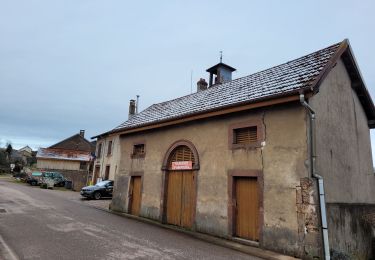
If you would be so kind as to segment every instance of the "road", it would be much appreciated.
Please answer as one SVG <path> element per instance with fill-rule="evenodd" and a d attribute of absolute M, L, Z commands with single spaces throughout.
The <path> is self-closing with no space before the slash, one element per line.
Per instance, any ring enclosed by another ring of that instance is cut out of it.
<path fill-rule="evenodd" d="M 20 259 L 260 259 L 242 253 L 205 242 L 175 231 L 166 229 L 119 216 L 91 207 L 80 200 L 78 193 L 50 190 L 46 190 L 8 181 L 0 178 L 0 235 L 14 254 Z"/>

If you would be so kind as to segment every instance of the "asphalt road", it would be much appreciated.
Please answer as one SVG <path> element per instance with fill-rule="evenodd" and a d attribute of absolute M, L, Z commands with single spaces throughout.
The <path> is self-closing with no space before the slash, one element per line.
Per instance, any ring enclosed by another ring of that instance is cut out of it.
<path fill-rule="evenodd" d="M 42 189 L 15 183 L 0 179 L 0 234 L 7 245 L 19 259 L 166 259 L 260 259 L 236 251 L 218 246 L 193 238 L 181 233 L 129 219 L 96 209 L 80 201 L 78 193 L 74 193 L 78 198 L 73 200 L 67 192 Z M 0 250 L 0 259 L 2 258 Z"/>

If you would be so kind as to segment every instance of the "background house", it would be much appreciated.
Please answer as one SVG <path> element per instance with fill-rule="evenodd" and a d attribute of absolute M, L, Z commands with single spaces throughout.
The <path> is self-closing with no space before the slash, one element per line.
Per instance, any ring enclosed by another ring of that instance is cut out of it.
<path fill-rule="evenodd" d="M 197 93 L 151 106 L 112 130 L 100 135 L 99 139 L 119 138 L 118 168 L 115 175 L 115 188 L 111 206 L 112 210 L 121 211 L 200 232 L 248 243 L 264 248 L 307 259 L 322 258 L 329 241 L 331 253 L 356 259 L 367 259 L 371 257 L 372 227 L 365 217 L 375 214 L 375 179 L 372 162 L 369 129 L 375 127 L 375 107 L 361 77 L 348 41 L 339 43 L 305 56 L 266 70 L 235 80 L 230 79 L 233 68 L 221 62 L 208 70 L 210 74 L 209 85 L 203 79 L 197 83 Z M 323 193 L 323 185 L 318 188 L 317 179 L 325 181 L 326 204 L 319 201 L 319 193 Z M 328 220 L 328 240 L 323 239 L 326 229 L 321 226 Z M 312 121 L 311 110 L 315 110 L 315 128 Z"/>
<path fill-rule="evenodd" d="M 93 137 L 97 139 L 96 145 L 96 149 L 93 173 L 90 177 L 91 182 L 94 184 L 101 180 L 114 180 L 117 172 L 120 160 L 121 153 L 120 148 L 120 136 L 117 134 L 108 134 L 106 133 L 101 135 Z M 129 118 L 133 117 L 138 111 L 138 101 L 130 100 L 129 109 Z"/>
<path fill-rule="evenodd" d="M 84 130 L 81 130 L 79 134 L 76 134 L 62 141 L 47 148 L 40 148 L 37 153 L 37 168 L 41 170 L 56 171 L 61 172 L 67 179 L 73 181 L 73 190 L 79 190 L 86 185 L 88 178 L 92 159 L 92 155 L 96 146 L 84 138 Z"/>
<path fill-rule="evenodd" d="M 31 156 L 32 152 L 33 152 L 32 148 L 27 145 L 28 146 L 25 146 L 19 149 L 18 151 L 24 153 L 26 156 L 26 154 L 30 156 Z"/>
<path fill-rule="evenodd" d="M 119 136 L 117 135 L 108 137 L 108 136 L 99 137 L 97 140 L 96 150 L 95 157 L 96 157 L 93 166 L 93 173 L 90 177 L 91 182 L 94 184 L 101 180 L 114 180 L 117 171 L 120 153 L 119 148 L 120 148 L 119 143 Z"/>

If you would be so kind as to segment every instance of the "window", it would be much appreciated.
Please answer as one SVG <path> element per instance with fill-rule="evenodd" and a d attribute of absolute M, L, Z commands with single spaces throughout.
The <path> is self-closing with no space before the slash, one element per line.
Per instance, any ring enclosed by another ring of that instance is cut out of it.
<path fill-rule="evenodd" d="M 228 141 L 229 149 L 241 149 L 254 148 L 261 147 L 264 139 L 264 128 L 262 120 L 249 120 L 248 122 L 238 123 L 234 124 L 229 127 L 228 137 Z"/>
<path fill-rule="evenodd" d="M 97 154 L 97 158 L 100 158 L 101 156 L 102 144 L 101 142 L 98 146 Z"/>
<path fill-rule="evenodd" d="M 108 156 L 112 154 L 112 141 L 109 141 L 107 151 L 107 156 Z"/>
<path fill-rule="evenodd" d="M 194 166 L 195 159 L 193 153 L 189 147 L 184 145 L 181 145 L 176 148 L 175 149 L 170 156 L 169 161 L 169 167 L 172 167 L 172 163 L 175 162 L 186 161 L 190 161 L 192 162 L 192 166 Z"/>
<path fill-rule="evenodd" d="M 249 127 L 236 129 L 234 129 L 233 142 L 235 144 L 253 144 L 257 142 L 257 126 L 253 126 Z"/>
<path fill-rule="evenodd" d="M 110 165 L 107 165 L 105 171 L 105 173 L 104 180 L 108 180 L 109 178 L 110 169 Z"/>
<path fill-rule="evenodd" d="M 146 156 L 145 155 L 145 145 L 143 144 L 135 144 L 133 147 L 132 159 L 133 158 L 137 158 Z"/>
<path fill-rule="evenodd" d="M 81 161 L 80 164 L 80 170 L 87 170 L 87 162 L 83 161 Z"/>

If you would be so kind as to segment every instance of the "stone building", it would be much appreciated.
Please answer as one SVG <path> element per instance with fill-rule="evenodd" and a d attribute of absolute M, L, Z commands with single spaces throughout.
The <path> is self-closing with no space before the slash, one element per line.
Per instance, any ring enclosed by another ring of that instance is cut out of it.
<path fill-rule="evenodd" d="M 114 180 L 117 171 L 120 153 L 119 139 L 119 135 L 112 135 L 110 136 L 105 136 L 97 138 L 96 153 L 96 157 L 94 163 L 94 167 L 93 174 L 90 181 L 94 184 L 101 180 Z"/>
<path fill-rule="evenodd" d="M 230 239 L 290 255 L 308 259 L 321 258 L 328 254 L 340 254 L 364 260 L 371 255 L 372 226 L 365 218 L 375 212 L 375 180 L 371 154 L 370 131 L 375 125 L 375 107 L 363 81 L 348 41 L 344 41 L 305 56 L 251 75 L 232 80 L 232 73 L 235 69 L 221 62 L 208 70 L 210 74 L 209 85 L 202 78 L 198 83 L 196 93 L 150 106 L 117 127 L 96 137 L 100 140 L 115 138 L 118 148 L 116 157 L 115 186 L 111 209 L 196 231 Z"/>
<path fill-rule="evenodd" d="M 84 138 L 84 130 L 81 130 L 80 133 L 72 136 L 47 148 L 39 148 L 36 156 L 37 158 L 37 168 L 41 170 L 52 171 L 57 171 L 63 174 L 65 178 L 73 182 L 73 190 L 79 190 L 86 185 L 91 168 L 92 155 L 95 150 L 95 146 L 89 141 Z"/>

